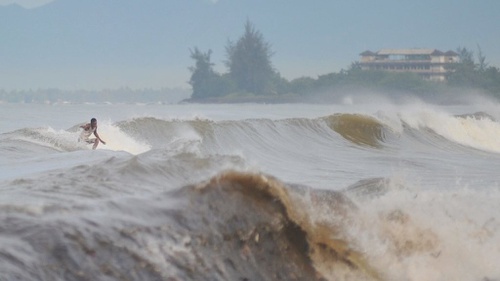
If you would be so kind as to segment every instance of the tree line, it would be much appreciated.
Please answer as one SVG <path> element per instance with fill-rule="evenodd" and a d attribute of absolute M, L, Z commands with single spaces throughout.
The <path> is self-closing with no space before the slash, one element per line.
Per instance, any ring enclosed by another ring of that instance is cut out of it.
<path fill-rule="evenodd" d="M 378 91 L 386 93 L 399 93 L 404 92 L 423 97 L 433 97 L 437 94 L 451 93 L 457 89 L 476 89 L 500 99 L 500 73 L 499 68 L 489 65 L 480 49 L 476 57 L 474 52 L 464 47 L 458 47 L 459 61 L 450 66 L 446 83 L 425 80 L 415 73 L 397 73 L 384 71 L 362 70 L 358 62 L 353 62 L 347 69 L 318 76 L 317 78 L 303 77 L 289 81 L 281 76 L 279 72 L 273 67 L 271 60 L 273 52 L 269 43 L 265 41 L 261 32 L 256 29 L 248 19 L 244 27 L 244 34 L 235 42 L 229 41 L 226 47 L 226 58 L 225 65 L 228 69 L 228 73 L 219 73 L 214 70 L 214 65 L 211 61 L 212 50 L 205 52 L 196 47 L 190 51 L 195 66 L 190 67 L 191 77 L 189 82 L 192 87 L 192 94 L 189 101 L 200 102 L 230 102 L 253 101 L 275 102 L 312 101 L 316 100 L 321 101 L 334 101 L 340 98 L 342 94 L 350 90 L 363 90 Z"/>

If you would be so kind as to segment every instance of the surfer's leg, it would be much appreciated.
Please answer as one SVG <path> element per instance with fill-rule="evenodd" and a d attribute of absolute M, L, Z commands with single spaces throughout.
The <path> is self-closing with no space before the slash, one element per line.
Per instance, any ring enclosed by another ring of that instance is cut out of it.
<path fill-rule="evenodd" d="M 93 148 L 91 148 L 95 150 L 97 147 L 99 143 L 99 140 L 96 138 L 94 142 Z"/>

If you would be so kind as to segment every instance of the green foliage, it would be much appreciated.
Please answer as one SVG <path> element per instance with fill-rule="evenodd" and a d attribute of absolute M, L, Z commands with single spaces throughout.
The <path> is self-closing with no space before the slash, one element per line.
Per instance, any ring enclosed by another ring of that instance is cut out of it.
<path fill-rule="evenodd" d="M 474 57 L 473 52 L 468 50 L 465 48 L 460 48 L 460 46 L 457 50 L 459 57 L 460 62 L 449 66 L 450 73 L 447 78 L 448 85 L 455 87 L 464 87 L 473 88 L 477 87 L 478 83 L 478 69 L 477 65 L 474 61 Z"/>
<path fill-rule="evenodd" d="M 500 72 L 499 68 L 495 67 L 488 67 L 483 73 L 481 83 L 485 89 L 498 97 L 500 97 Z"/>
<path fill-rule="evenodd" d="M 330 92 L 341 92 L 346 89 L 369 89 L 384 92 L 405 92 L 419 94 L 437 89 L 435 82 L 426 81 L 416 74 L 412 73 L 395 73 L 383 71 L 366 71 L 359 69 L 351 69 L 346 71 L 344 70 L 339 73 L 331 73 L 319 76 L 317 79 L 306 77 L 295 79 L 290 82 L 290 91 L 301 96 L 311 95 L 315 93 Z"/>
<path fill-rule="evenodd" d="M 276 91 L 274 83 L 276 74 L 271 64 L 271 59 L 272 54 L 270 44 L 264 41 L 262 34 L 254 28 L 248 20 L 245 25 L 245 34 L 235 43 L 229 42 L 226 47 L 227 55 L 227 65 L 231 77 L 236 84 L 238 89 L 259 95 L 269 94 Z"/>
<path fill-rule="evenodd" d="M 379 84 L 381 88 L 394 90 L 397 91 L 419 93 L 421 89 L 426 89 L 426 85 L 433 82 L 423 80 L 418 74 L 412 73 L 394 73 L 393 75 L 389 75 L 385 77 L 381 80 Z"/>
<path fill-rule="evenodd" d="M 477 55 L 478 62 L 475 61 L 473 52 L 464 48 L 458 48 L 457 50 L 459 54 L 460 62 L 453 65 L 450 69 L 451 71 L 448 77 L 448 85 L 454 87 L 481 89 L 494 95 L 500 96 L 500 76 L 499 69 L 496 67 L 489 66 L 479 46 L 478 47 L 478 57 Z"/>
<path fill-rule="evenodd" d="M 289 85 L 290 92 L 296 93 L 302 95 L 315 91 L 317 87 L 316 84 L 316 80 L 312 78 L 308 77 L 301 77 L 290 81 Z"/>
<path fill-rule="evenodd" d="M 192 73 L 191 78 L 189 82 L 193 89 L 192 99 L 197 100 L 206 100 L 221 97 L 227 97 L 232 98 L 236 95 L 247 98 L 251 97 L 247 95 L 279 95 L 288 93 L 290 86 L 288 81 L 280 76 L 281 75 L 272 68 L 271 59 L 272 54 L 270 44 L 264 41 L 262 34 L 254 28 L 248 20 L 245 26 L 245 34 L 234 44 L 230 41 L 226 47 L 227 55 L 226 67 L 228 67 L 229 73 L 221 75 L 212 70 L 214 64 L 210 62 L 211 51 L 204 53 L 197 48 L 191 51 L 191 58 L 195 60 L 195 65 L 189 68 Z"/>
<path fill-rule="evenodd" d="M 447 77 L 447 83 L 429 81 L 414 73 L 400 73 L 377 70 L 363 70 L 358 62 L 353 62 L 348 69 L 321 75 L 316 78 L 302 77 L 289 81 L 280 76 L 278 72 L 273 69 L 271 62 L 272 54 L 270 44 L 264 41 L 262 34 L 254 28 L 248 20 L 245 25 L 245 34 L 235 43 L 229 42 L 226 47 L 227 57 L 226 65 L 230 71 L 226 74 L 220 75 L 213 70 L 213 65 L 210 61 L 211 50 L 204 54 L 196 48 L 191 52 L 191 56 L 196 62 L 195 66 L 190 68 L 192 72 L 190 83 L 193 87 L 192 98 L 201 100 L 219 98 L 220 102 L 254 101 L 271 102 L 278 102 L 303 101 L 326 98 L 332 101 L 338 100 L 346 91 L 370 90 L 397 95 L 402 92 L 414 94 L 423 97 L 433 97 L 437 94 L 449 93 L 451 89 L 458 87 L 474 88 L 484 90 L 500 97 L 500 70 L 495 67 L 489 67 L 478 45 L 479 50 L 476 63 L 473 52 L 465 48 L 457 48 L 460 62 L 448 67 L 449 73 Z"/>
<path fill-rule="evenodd" d="M 225 85 L 224 81 L 220 75 L 213 70 L 213 63 L 210 62 L 210 59 L 212 51 L 210 50 L 205 53 L 201 52 L 198 48 L 193 49 L 195 50 L 191 50 L 191 58 L 195 60 L 195 66 L 189 68 L 192 73 L 191 77 L 189 82 L 193 89 L 192 98 L 201 98 L 221 96 L 227 93 L 223 90 L 225 90 Z"/>

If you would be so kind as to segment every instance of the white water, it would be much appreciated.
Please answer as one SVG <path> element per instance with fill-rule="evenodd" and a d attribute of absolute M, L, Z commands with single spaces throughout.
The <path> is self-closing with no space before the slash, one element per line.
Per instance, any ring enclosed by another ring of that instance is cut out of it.
<path fill-rule="evenodd" d="M 368 191 L 366 196 L 349 195 L 359 210 L 351 214 L 354 223 L 344 230 L 352 244 L 365 254 L 371 265 L 382 273 L 385 280 L 500 280 L 500 207 L 500 176 L 498 169 L 500 162 L 500 122 L 470 115 L 479 112 L 498 118 L 498 104 L 482 104 L 459 106 L 434 106 L 422 104 L 400 105 L 387 104 L 307 105 L 85 105 L 60 104 L 56 105 L 0 104 L 0 189 L 3 193 L 0 205 L 1 216 L 6 217 L 16 205 L 22 210 L 39 206 L 63 204 L 57 200 L 78 201 L 92 193 L 98 199 L 91 205 L 103 210 L 99 215 L 106 216 L 106 205 L 100 205 L 99 200 L 124 197 L 141 198 L 146 194 L 152 195 L 202 181 L 226 169 L 263 172 L 286 182 L 307 185 L 314 189 L 344 190 L 350 185 L 366 179 L 383 178 L 389 180 L 384 192 L 379 194 Z M 338 113 L 355 113 L 373 117 L 387 128 L 388 139 L 379 148 L 354 144 L 329 128 L 321 118 Z M 97 117 L 99 134 L 107 143 L 94 151 L 75 142 L 79 133 L 68 129 Z M 309 211 L 312 221 L 321 217 L 312 204 Z M 328 219 L 328 214 L 321 214 L 322 218 Z"/>

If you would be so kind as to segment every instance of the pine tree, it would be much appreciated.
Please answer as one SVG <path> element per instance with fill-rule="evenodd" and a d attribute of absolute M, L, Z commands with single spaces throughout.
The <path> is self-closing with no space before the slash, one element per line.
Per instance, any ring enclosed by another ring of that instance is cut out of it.
<path fill-rule="evenodd" d="M 270 59 L 272 55 L 270 44 L 264 41 L 262 34 L 254 28 L 248 20 L 245 25 L 245 33 L 236 43 L 228 42 L 226 48 L 228 61 L 225 63 L 229 69 L 230 76 L 240 90 L 259 95 L 270 94 L 273 90 L 273 81 L 276 75 L 271 63 Z"/>

